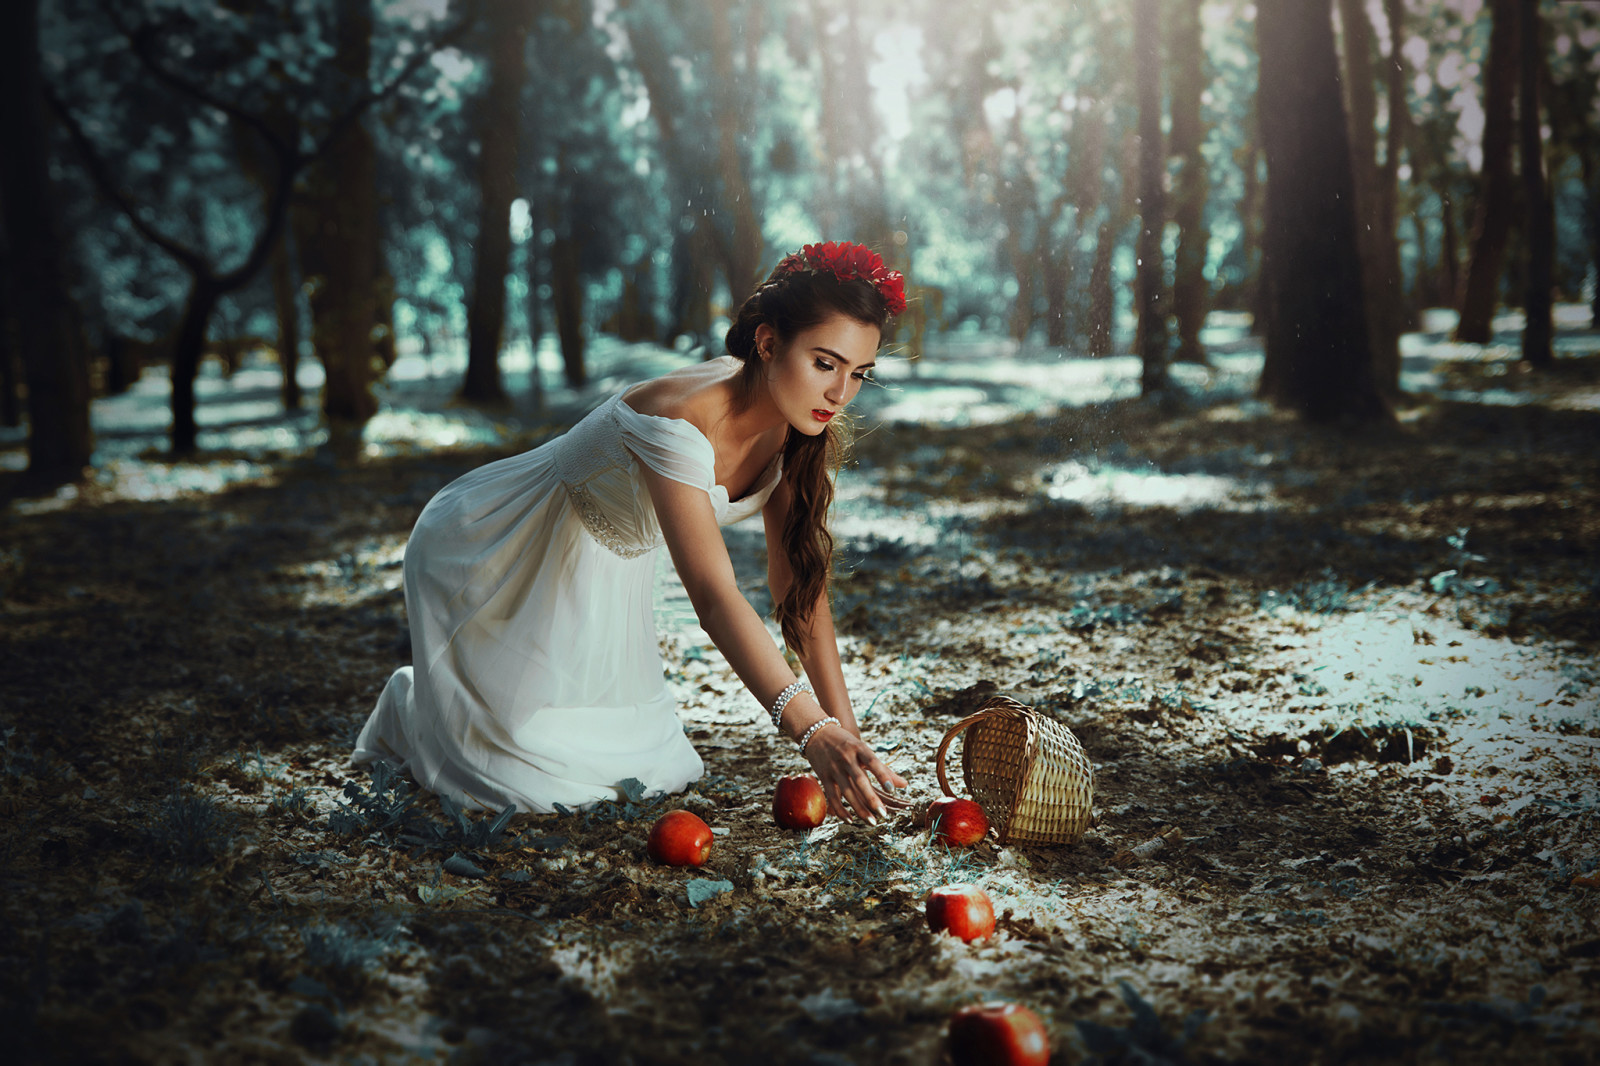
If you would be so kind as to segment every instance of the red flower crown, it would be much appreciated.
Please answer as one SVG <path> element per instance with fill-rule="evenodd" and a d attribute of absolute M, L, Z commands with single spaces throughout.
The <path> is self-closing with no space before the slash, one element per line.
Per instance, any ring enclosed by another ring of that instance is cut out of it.
<path fill-rule="evenodd" d="M 871 283 L 885 302 L 888 316 L 897 316 L 905 310 L 904 279 L 900 272 L 887 269 L 881 256 L 862 245 L 846 242 L 827 242 L 803 246 L 799 252 L 787 256 L 774 271 L 774 278 L 803 271 L 830 272 L 838 281 L 865 280 Z"/>

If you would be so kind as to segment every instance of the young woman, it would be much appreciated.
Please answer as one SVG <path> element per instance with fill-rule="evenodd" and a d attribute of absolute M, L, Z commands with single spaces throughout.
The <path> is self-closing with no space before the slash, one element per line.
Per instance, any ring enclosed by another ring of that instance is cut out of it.
<path fill-rule="evenodd" d="M 415 664 L 395 671 L 358 740 L 353 762 L 398 762 L 422 785 L 469 807 L 543 812 L 617 797 L 617 783 L 635 777 L 651 792 L 677 792 L 701 776 L 703 764 L 685 736 L 663 675 L 652 611 L 655 549 L 665 543 L 703 628 L 780 730 L 795 740 L 819 777 L 835 816 L 875 822 L 886 813 L 876 784 L 906 786 L 861 739 L 844 680 L 826 593 L 833 543 L 826 524 L 838 451 L 836 420 L 862 387 L 890 319 L 904 309 L 903 279 L 864 246 L 827 243 L 789 255 L 743 305 L 725 340 L 729 355 L 633 386 L 600 405 L 564 436 L 530 452 L 481 467 L 445 487 L 424 509 L 407 545 L 403 573 Z M 719 527 L 759 512 L 765 522 L 769 581 L 785 641 L 804 665 L 806 681 L 797 681 L 761 620 L 740 592 Z"/>

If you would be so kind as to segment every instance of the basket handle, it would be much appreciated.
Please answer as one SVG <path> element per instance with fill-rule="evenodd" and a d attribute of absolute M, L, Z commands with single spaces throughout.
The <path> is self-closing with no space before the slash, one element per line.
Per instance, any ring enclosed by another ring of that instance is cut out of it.
<path fill-rule="evenodd" d="M 946 753 L 956 736 L 974 724 L 992 716 L 996 712 L 991 709 L 982 709 L 958 722 L 947 731 L 941 741 L 935 757 L 936 770 L 939 783 L 944 794 L 952 797 L 956 795 L 950 784 L 945 763 Z"/>

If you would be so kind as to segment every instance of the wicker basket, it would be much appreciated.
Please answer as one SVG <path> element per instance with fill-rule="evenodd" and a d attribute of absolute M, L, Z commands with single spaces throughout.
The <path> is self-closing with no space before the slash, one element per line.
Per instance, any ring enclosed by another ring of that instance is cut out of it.
<path fill-rule="evenodd" d="M 945 766 L 945 755 L 956 736 L 966 730 L 961 759 L 965 784 L 997 829 L 1000 844 L 1075 843 L 1090 826 L 1093 794 L 1093 769 L 1079 741 L 1063 726 L 1010 697 L 999 695 L 987 699 L 975 713 L 955 724 L 942 739 L 935 759 L 938 778 L 945 795 L 954 795 Z"/>

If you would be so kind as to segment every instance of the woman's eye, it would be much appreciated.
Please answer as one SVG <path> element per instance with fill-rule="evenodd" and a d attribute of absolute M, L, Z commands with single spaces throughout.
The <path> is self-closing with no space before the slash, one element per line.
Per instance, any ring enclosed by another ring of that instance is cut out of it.
<path fill-rule="evenodd" d="M 852 375 L 856 380 L 865 382 L 871 380 L 870 376 L 864 371 Z"/>
<path fill-rule="evenodd" d="M 831 372 L 835 369 L 834 366 L 827 362 L 819 359 L 816 363 L 817 368 L 827 372 Z"/>

